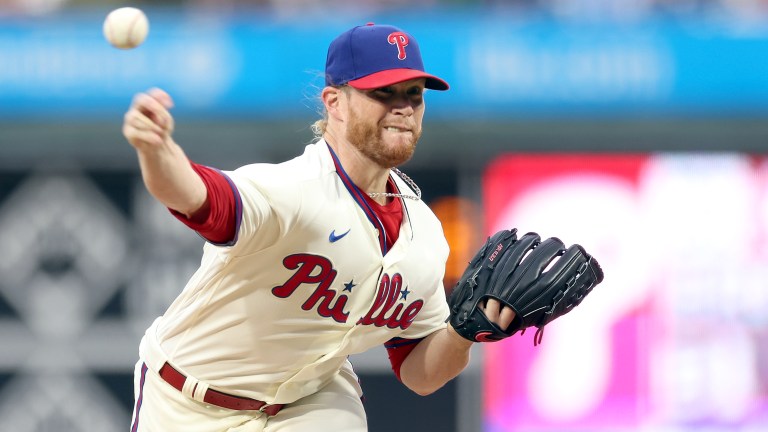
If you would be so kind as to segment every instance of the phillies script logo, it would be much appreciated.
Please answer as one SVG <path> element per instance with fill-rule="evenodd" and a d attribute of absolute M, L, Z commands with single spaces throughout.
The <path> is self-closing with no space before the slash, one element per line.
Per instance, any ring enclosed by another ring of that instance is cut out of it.
<path fill-rule="evenodd" d="M 391 45 L 396 45 L 398 50 L 398 59 L 403 61 L 406 57 L 406 53 L 405 48 L 409 44 L 409 40 L 406 34 L 402 32 L 394 32 L 388 35 L 387 40 Z"/>
<path fill-rule="evenodd" d="M 308 254 L 297 254 L 284 257 L 283 264 L 288 270 L 295 270 L 294 274 L 282 285 L 272 288 L 272 293 L 279 298 L 288 298 L 303 284 L 316 286 L 301 307 L 305 312 L 315 309 L 320 316 L 331 318 L 340 323 L 346 323 L 349 317 L 349 312 L 345 312 L 344 308 L 349 298 L 347 294 L 341 294 L 330 288 L 337 275 L 337 271 L 333 269 L 331 261 L 324 257 Z M 405 300 L 408 290 L 402 291 L 403 280 L 401 274 L 397 273 L 393 275 L 384 274 L 377 289 L 374 302 L 370 310 L 355 323 L 359 325 L 373 325 L 377 327 L 399 328 L 404 329 L 409 327 L 423 306 L 423 300 L 418 300 L 406 305 L 399 301 L 401 297 Z"/>

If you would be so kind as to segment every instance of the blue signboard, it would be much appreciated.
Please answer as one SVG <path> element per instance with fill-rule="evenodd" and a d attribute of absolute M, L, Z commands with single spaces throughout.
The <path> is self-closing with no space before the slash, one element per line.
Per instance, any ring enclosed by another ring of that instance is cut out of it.
<path fill-rule="evenodd" d="M 428 23 L 417 17 L 382 21 L 405 28 L 419 40 L 427 69 L 452 84 L 449 93 L 432 92 L 427 98 L 431 117 L 455 119 L 492 119 L 505 117 L 673 114 L 739 115 L 768 113 L 768 26 L 762 24 L 705 21 L 569 24 L 556 21 L 477 13 L 435 15 Z M 0 119 L 23 117 L 98 118 L 123 113 L 134 93 L 156 86 L 164 88 L 177 100 L 176 115 L 255 118 L 315 117 L 327 45 L 335 35 L 358 22 L 313 23 L 272 20 L 257 14 L 224 19 L 149 9 L 151 28 L 147 41 L 135 50 L 118 50 L 109 46 L 102 36 L 103 15 L 96 13 L 70 14 L 44 19 L 0 20 Z"/>

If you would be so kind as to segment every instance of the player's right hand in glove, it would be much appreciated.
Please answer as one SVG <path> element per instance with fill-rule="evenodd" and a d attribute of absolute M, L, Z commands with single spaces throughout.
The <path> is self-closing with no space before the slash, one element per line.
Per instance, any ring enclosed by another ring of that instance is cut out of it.
<path fill-rule="evenodd" d="M 498 341 L 533 326 L 538 328 L 533 344 L 540 344 L 544 326 L 573 309 L 603 280 L 603 272 L 596 260 L 577 244 L 567 247 L 555 236 L 542 241 L 538 234 L 531 232 L 518 238 L 516 229 L 499 231 L 487 240 L 471 261 L 450 296 L 450 323 L 459 335 L 471 341 L 480 342 Z M 496 299 L 502 306 L 511 308 L 515 313 L 514 321 L 506 328 L 502 328 L 482 311 L 488 299 Z"/>

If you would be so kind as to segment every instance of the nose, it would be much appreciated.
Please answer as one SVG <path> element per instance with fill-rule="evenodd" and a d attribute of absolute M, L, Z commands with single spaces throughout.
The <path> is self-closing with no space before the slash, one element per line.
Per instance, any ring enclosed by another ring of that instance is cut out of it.
<path fill-rule="evenodd" d="M 393 105 L 391 111 L 396 114 L 407 116 L 413 115 L 415 110 L 414 103 L 410 99 L 406 98 L 401 98 L 396 101 Z"/>

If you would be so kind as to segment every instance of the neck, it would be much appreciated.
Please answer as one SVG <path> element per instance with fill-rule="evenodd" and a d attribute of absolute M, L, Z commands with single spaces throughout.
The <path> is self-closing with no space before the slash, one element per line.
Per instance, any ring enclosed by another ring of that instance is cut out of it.
<path fill-rule="evenodd" d="M 347 174 L 357 187 L 366 193 L 382 193 L 386 192 L 387 181 L 389 177 L 390 169 L 386 168 L 380 166 L 364 155 L 359 150 L 346 140 L 340 139 L 334 134 L 327 132 L 322 137 L 334 151 Z M 387 202 L 386 197 L 376 197 L 375 199 L 382 204 Z"/>
<path fill-rule="evenodd" d="M 383 205 L 388 203 L 394 198 L 405 198 L 417 201 L 421 200 L 421 190 L 411 178 L 397 168 L 385 169 L 381 169 L 379 165 L 374 164 L 382 174 L 375 175 L 370 172 L 360 168 L 363 164 L 359 163 L 359 158 L 355 157 L 341 157 L 345 151 L 344 147 L 340 147 L 324 136 L 323 139 L 329 145 L 352 182 L 361 190 L 366 193 L 370 198 Z M 412 191 L 404 193 L 386 192 L 390 171 L 392 171 L 404 181 Z M 360 186 L 363 184 L 369 186 L 366 188 Z"/>

